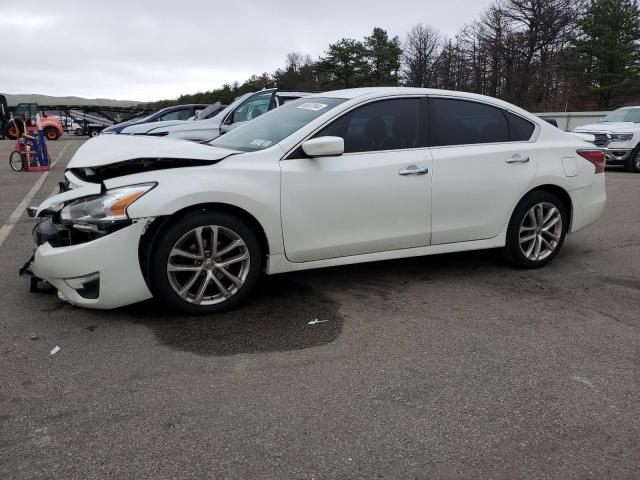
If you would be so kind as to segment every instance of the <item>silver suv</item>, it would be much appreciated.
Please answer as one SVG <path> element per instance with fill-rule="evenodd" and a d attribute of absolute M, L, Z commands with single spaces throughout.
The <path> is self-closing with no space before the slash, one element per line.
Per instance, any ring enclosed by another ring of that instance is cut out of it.
<path fill-rule="evenodd" d="M 214 116 L 206 119 L 196 119 L 192 121 L 172 122 L 148 125 L 139 125 L 126 129 L 122 133 L 127 134 L 142 135 L 165 136 L 195 141 L 209 141 L 259 116 L 292 100 L 311 95 L 306 92 L 286 92 L 273 89 L 267 89 L 256 92 L 249 93 L 237 98 L 228 106 Z"/>

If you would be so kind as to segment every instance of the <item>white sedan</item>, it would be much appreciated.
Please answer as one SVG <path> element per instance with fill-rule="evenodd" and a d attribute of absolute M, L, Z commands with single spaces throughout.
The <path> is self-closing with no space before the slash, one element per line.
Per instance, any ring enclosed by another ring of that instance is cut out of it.
<path fill-rule="evenodd" d="M 76 305 L 94 308 L 113 308 L 154 297 L 181 311 L 197 314 L 218 312 L 246 300 L 263 271 L 269 274 L 379 260 L 500 247 L 517 267 L 542 268 L 558 254 L 567 233 L 579 230 L 599 219 L 605 204 L 604 152 L 508 103 L 474 94 L 410 88 L 363 88 L 323 93 L 293 101 L 205 145 L 173 139 L 131 136 L 100 136 L 82 145 L 69 164 L 66 174 L 68 190 L 45 201 L 32 213 L 42 219 L 33 231 L 38 248 L 22 271 L 57 287 L 60 297 Z"/>

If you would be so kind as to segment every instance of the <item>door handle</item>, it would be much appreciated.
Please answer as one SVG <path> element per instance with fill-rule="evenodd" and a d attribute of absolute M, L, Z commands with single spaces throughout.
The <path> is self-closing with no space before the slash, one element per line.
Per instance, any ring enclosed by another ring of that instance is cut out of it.
<path fill-rule="evenodd" d="M 428 173 L 430 169 L 426 168 L 419 168 L 414 165 L 412 165 L 401 171 L 397 173 L 402 176 L 415 175 L 424 175 Z"/>
<path fill-rule="evenodd" d="M 506 160 L 506 163 L 525 163 L 529 162 L 530 158 L 528 156 L 524 156 L 519 154 L 514 154 L 513 156 Z"/>

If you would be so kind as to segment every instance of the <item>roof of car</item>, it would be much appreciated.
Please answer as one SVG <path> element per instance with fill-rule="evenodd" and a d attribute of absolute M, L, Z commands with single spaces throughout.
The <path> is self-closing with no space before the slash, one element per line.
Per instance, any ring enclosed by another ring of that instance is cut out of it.
<path fill-rule="evenodd" d="M 463 92 L 424 88 L 408 87 L 367 87 L 363 88 L 357 88 L 337 90 L 317 93 L 312 94 L 315 97 L 324 97 L 350 99 L 366 95 L 394 95 L 421 94 L 425 95 L 434 94 L 445 94 L 453 96 L 473 96 L 474 94 Z"/>
<path fill-rule="evenodd" d="M 530 113 L 517 106 L 496 98 L 478 94 L 465 92 L 436 89 L 408 87 L 368 87 L 366 88 L 358 88 L 338 90 L 319 93 L 315 93 L 307 98 L 339 98 L 349 100 L 361 97 L 365 97 L 374 98 L 383 96 L 406 95 L 426 95 L 456 97 L 463 99 L 489 103 L 510 110 L 521 113 L 529 114 Z"/>
<path fill-rule="evenodd" d="M 311 92 L 291 91 L 284 91 L 278 90 L 275 95 L 282 96 L 289 96 L 302 97 L 311 95 L 315 92 Z"/>
<path fill-rule="evenodd" d="M 170 107 L 166 107 L 169 108 L 180 108 L 199 107 L 205 107 L 209 105 L 210 104 L 179 104 L 181 105 L 177 105 Z"/>

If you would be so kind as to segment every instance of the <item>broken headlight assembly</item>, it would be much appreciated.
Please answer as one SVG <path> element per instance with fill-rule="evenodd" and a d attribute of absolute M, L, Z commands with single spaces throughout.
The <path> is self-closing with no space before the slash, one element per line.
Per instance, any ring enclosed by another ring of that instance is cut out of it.
<path fill-rule="evenodd" d="M 132 223 L 127 214 L 127 208 L 138 199 L 157 185 L 156 183 L 148 183 L 110 189 L 99 195 L 79 199 L 65 205 L 59 212 L 60 222 L 81 231 L 105 234 Z"/>

